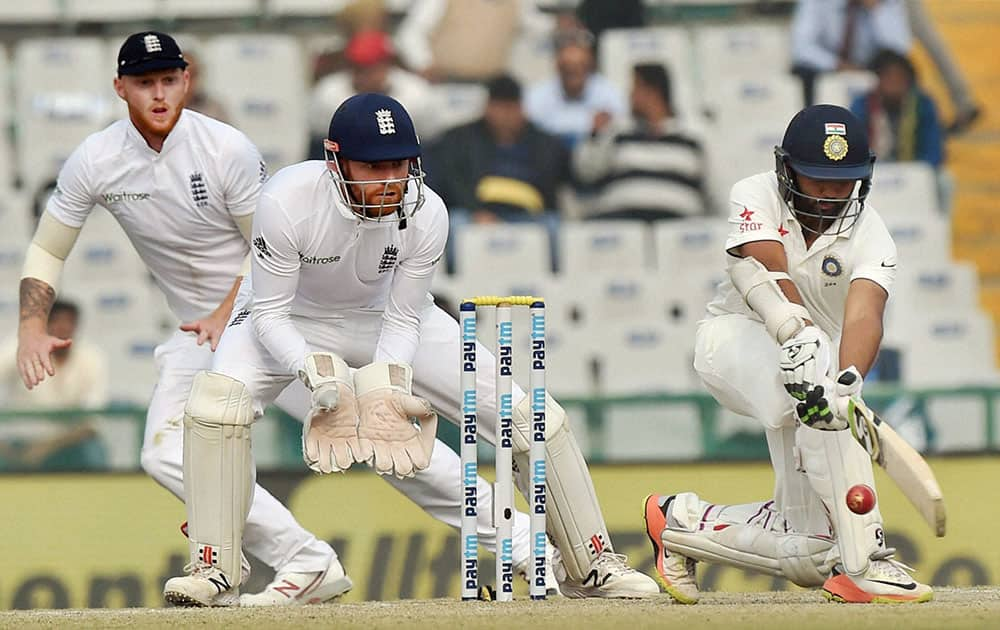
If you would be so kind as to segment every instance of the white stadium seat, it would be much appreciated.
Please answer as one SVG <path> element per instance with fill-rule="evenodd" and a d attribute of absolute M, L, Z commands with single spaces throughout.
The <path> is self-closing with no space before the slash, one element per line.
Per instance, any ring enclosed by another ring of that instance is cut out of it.
<path fill-rule="evenodd" d="M 10 143 L 9 135 L 6 131 L 13 124 L 11 101 L 8 87 L 11 67 L 6 48 L 0 45 L 0 87 L 4 88 L 0 90 L 0 127 L 3 131 L 0 135 L 0 190 L 4 190 L 10 187 L 14 181 L 13 174 L 14 169 L 13 158 L 13 150 Z"/>
<path fill-rule="evenodd" d="M 158 0 L 65 0 L 65 16 L 71 21 L 109 22 L 152 19 L 159 16 L 160 5 Z"/>
<path fill-rule="evenodd" d="M 17 293 L 26 250 L 33 231 L 33 225 L 26 202 L 23 196 L 13 191 L 5 191 L 0 197 L 0 284 Z"/>
<path fill-rule="evenodd" d="M 91 38 L 24 39 L 16 48 L 14 59 L 16 106 L 18 124 L 17 139 L 18 167 L 26 189 L 33 192 L 39 185 L 54 179 L 66 158 L 86 136 L 106 126 L 112 115 L 111 99 L 117 99 L 112 86 L 113 71 L 105 62 L 108 57 L 103 40 Z"/>
<path fill-rule="evenodd" d="M 509 224 L 468 224 L 456 236 L 456 271 L 467 281 L 492 278 L 504 280 L 515 279 L 530 279 L 539 274 L 550 274 L 551 262 L 549 234 L 544 225 L 530 223 Z"/>
<path fill-rule="evenodd" d="M 862 70 L 821 74 L 816 80 L 814 99 L 818 103 L 827 103 L 849 108 L 855 98 L 868 92 L 874 87 L 877 80 L 874 73 Z"/>
<path fill-rule="evenodd" d="M 747 23 L 741 24 L 703 26 L 695 28 L 693 36 L 699 74 L 703 86 L 713 82 L 757 76 L 766 71 L 781 72 L 789 66 L 789 32 L 786 26 L 768 23 Z"/>
<path fill-rule="evenodd" d="M 669 392 L 682 393 L 691 391 L 697 387 L 697 379 L 693 366 L 693 345 L 690 338 L 680 329 L 665 323 L 651 320 L 646 322 L 631 322 L 601 326 L 598 343 L 599 383 L 601 392 L 606 395 L 625 395 Z"/>
<path fill-rule="evenodd" d="M 604 326 L 633 322 L 645 322 L 650 321 L 664 323 L 668 322 L 662 298 L 661 277 L 653 272 L 639 270 L 629 271 L 623 269 L 619 271 L 608 270 L 602 273 L 587 273 L 574 280 L 567 278 L 568 283 L 575 287 L 579 296 L 581 315 L 581 324 L 589 327 L 593 330 L 603 330 Z"/>
<path fill-rule="evenodd" d="M 433 117 L 428 121 L 430 129 L 420 129 L 421 137 L 435 137 L 451 128 L 465 124 L 481 117 L 484 111 L 488 95 L 485 87 L 479 84 L 461 83 L 442 83 L 432 85 L 432 99 L 435 104 Z"/>
<path fill-rule="evenodd" d="M 977 308 L 979 287 L 977 270 L 974 264 L 967 262 L 948 262 L 940 265 L 922 261 L 914 261 L 900 269 L 894 289 L 894 299 L 905 305 L 910 312 L 922 313 L 951 310 L 968 310 Z"/>
<path fill-rule="evenodd" d="M 307 151 L 308 135 L 306 116 L 307 86 L 306 69 L 308 65 L 303 51 L 295 37 L 282 35 L 248 35 L 220 35 L 206 42 L 203 55 L 205 88 L 227 111 L 231 124 L 248 135 L 261 151 L 271 171 L 304 159 Z M 253 77 L 267 77 L 266 81 L 249 79 Z"/>
<path fill-rule="evenodd" d="M 259 13 L 259 0 L 214 0 L 207 2 L 200 0 L 163 0 L 162 11 L 164 17 L 170 18 L 223 17 L 232 17 L 255 16 Z"/>
<path fill-rule="evenodd" d="M 608 29 L 602 33 L 599 49 L 598 69 L 627 96 L 631 92 L 632 70 L 635 65 L 641 63 L 660 63 L 666 67 L 672 80 L 672 94 L 676 116 L 686 120 L 699 120 L 701 115 L 693 79 L 692 46 L 689 34 L 685 29 L 673 27 L 656 27 L 637 29 Z"/>
<path fill-rule="evenodd" d="M 898 339 L 902 363 L 902 382 L 908 387 L 953 387 L 973 385 L 1000 385 L 997 376 L 995 358 L 995 338 L 993 322 L 986 314 L 978 310 L 962 311 L 957 310 L 923 314 L 915 314 L 897 323 L 902 324 L 893 336 Z"/>
<path fill-rule="evenodd" d="M 657 270 L 661 276 L 675 276 L 694 270 L 698 272 L 714 274 L 725 269 L 725 244 L 729 229 L 727 219 L 720 217 L 663 221 L 655 223 L 654 231 L 657 265 Z"/>
<path fill-rule="evenodd" d="M 350 0 L 266 0 L 267 12 L 273 16 L 323 17 L 327 18 L 337 13 L 350 3 Z"/>
<path fill-rule="evenodd" d="M 564 274 L 582 274 L 590 272 L 600 273 L 612 270 L 641 270 L 651 267 L 652 236 L 643 221 L 567 221 L 560 224 L 558 249 L 560 257 L 559 273 Z"/>
<path fill-rule="evenodd" d="M 910 216 L 898 215 L 882 216 L 896 246 L 900 264 L 904 266 L 922 261 L 936 263 L 944 263 L 951 259 L 951 251 L 950 222 L 945 217 L 915 213 Z"/>
<path fill-rule="evenodd" d="M 111 281 L 126 282 L 144 284 L 148 276 L 145 265 L 115 218 L 105 209 L 97 207 L 92 210 L 66 263 L 63 275 L 63 281 L 68 286 L 79 284 L 86 285 Z"/>
<path fill-rule="evenodd" d="M 775 121 L 762 125 L 756 124 L 748 125 L 737 123 L 721 122 L 707 130 L 706 154 L 709 166 L 708 179 L 709 191 L 713 213 L 726 216 L 729 210 L 728 206 L 729 196 L 733 185 L 744 178 L 766 171 L 773 171 L 775 166 L 774 147 L 781 144 L 785 123 Z"/>
<path fill-rule="evenodd" d="M 707 304 L 715 297 L 720 283 L 728 274 L 722 266 L 714 269 L 690 267 L 679 273 L 661 274 L 661 281 L 659 285 L 661 291 L 662 309 L 666 314 L 668 322 L 685 331 L 693 338 L 698 322 L 705 317 Z"/>
<path fill-rule="evenodd" d="M 60 0 L 32 0 L 28 2 L 0 2 L 0 24 L 44 22 L 57 22 L 62 14 Z"/>
<path fill-rule="evenodd" d="M 874 170 L 872 188 L 867 201 L 884 217 L 895 216 L 930 215 L 939 216 L 939 210 L 936 174 L 931 166 L 923 162 L 908 162 L 882 163 L 877 161 Z"/>
<path fill-rule="evenodd" d="M 802 107 L 802 90 L 800 81 L 794 76 L 786 74 L 765 74 L 710 82 L 705 89 L 704 97 L 706 105 L 714 116 L 716 125 L 721 128 L 730 128 L 738 126 L 750 126 L 767 130 L 783 130 L 790 120 Z"/>

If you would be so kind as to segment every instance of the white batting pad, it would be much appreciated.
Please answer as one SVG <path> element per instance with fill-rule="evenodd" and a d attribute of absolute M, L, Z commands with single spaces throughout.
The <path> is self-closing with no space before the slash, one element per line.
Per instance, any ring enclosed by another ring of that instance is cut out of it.
<path fill-rule="evenodd" d="M 874 490 L 875 486 L 870 456 L 852 435 L 850 431 L 828 431 L 813 429 L 800 424 L 796 434 L 796 440 L 801 460 L 811 486 L 825 506 L 831 520 L 845 570 L 849 575 L 856 576 L 866 572 L 871 554 L 885 547 L 882 519 L 877 502 L 871 511 L 863 515 L 855 514 L 849 510 L 846 500 L 847 490 L 856 484 L 865 484 Z"/>
<path fill-rule="evenodd" d="M 835 544 L 827 539 L 802 534 L 784 533 L 784 520 L 774 509 L 772 502 L 731 505 L 719 505 L 700 500 L 695 493 L 682 493 L 674 496 L 667 513 L 667 526 L 662 533 L 662 540 L 668 550 L 699 560 L 719 563 L 785 578 L 801 586 L 821 586 L 829 575 L 837 556 Z"/>
<path fill-rule="evenodd" d="M 251 503 L 254 484 L 251 452 L 250 429 L 254 419 L 250 396 L 243 383 L 215 372 L 201 371 L 194 378 L 184 417 L 184 477 L 190 546 L 192 561 L 213 565 L 225 573 L 233 583 L 229 587 L 236 589 L 241 581 L 241 553 L 243 529 Z"/>
<path fill-rule="evenodd" d="M 594 560 L 605 550 L 612 551 L 612 546 L 586 462 L 569 427 L 566 413 L 554 399 L 546 394 L 546 509 L 549 516 L 546 520 L 546 531 L 559 549 L 567 575 L 578 582 L 585 578 Z M 532 415 L 530 397 L 525 396 L 512 413 L 514 458 L 517 470 L 515 482 L 524 497 L 530 497 L 531 479 L 529 460 Z"/>

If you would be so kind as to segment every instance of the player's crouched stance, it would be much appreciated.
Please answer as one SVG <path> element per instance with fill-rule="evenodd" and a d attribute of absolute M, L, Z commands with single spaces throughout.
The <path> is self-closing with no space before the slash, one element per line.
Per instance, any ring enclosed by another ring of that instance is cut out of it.
<path fill-rule="evenodd" d="M 241 576 L 239 552 L 253 484 L 249 425 L 296 376 L 312 391 L 311 408 L 303 433 L 303 455 L 310 469 L 324 473 L 343 471 L 356 462 L 368 462 L 377 472 L 407 478 L 428 467 L 436 430 L 436 408 L 449 418 L 461 418 L 458 323 L 429 300 L 429 288 L 447 239 L 447 211 L 440 197 L 423 185 L 419 143 L 409 115 L 396 100 L 380 94 L 360 94 L 347 99 L 334 113 L 325 145 L 328 159 L 297 164 L 280 171 L 264 186 L 254 221 L 253 297 L 244 314 L 235 315 L 220 342 L 210 371 L 197 374 L 185 411 L 184 463 L 191 557 L 187 575 L 170 579 L 164 588 L 166 601 L 184 605 L 215 605 L 237 594 Z M 632 569 L 613 551 L 588 470 L 560 405 L 547 398 L 548 534 L 562 555 L 553 572 L 566 597 L 642 597 L 659 592 L 654 580 Z M 523 492 L 530 487 L 528 459 L 531 419 L 530 400 L 516 384 L 512 395 L 516 482 Z M 495 417 L 494 356 L 481 347 L 477 386 L 483 395 L 482 417 Z M 317 577 L 317 581 L 347 591 L 351 583 L 343 572 Z M 497 427 L 481 422 L 480 436 L 494 442 Z M 441 484 L 456 484 L 457 477 L 449 476 Z"/>
<path fill-rule="evenodd" d="M 774 500 L 740 505 L 716 505 L 690 492 L 669 496 L 649 495 L 644 502 L 644 517 L 661 586 L 680 603 L 693 604 L 700 597 L 695 579 L 695 561 L 717 562 L 782 577 L 802 586 L 822 586 L 828 600 L 853 603 L 927 602 L 933 595 L 931 588 L 915 581 L 886 545 L 878 505 L 852 512 L 847 501 L 848 489 L 859 483 L 874 489 L 872 458 L 878 450 L 876 428 L 862 401 L 862 376 L 873 365 L 881 339 L 883 310 L 895 275 L 895 246 L 877 213 L 863 207 L 871 182 L 874 161 L 863 126 L 846 110 L 828 104 L 808 107 L 793 118 L 776 153 L 776 172 L 759 174 L 736 183 L 730 198 L 729 274 L 696 334 L 695 367 L 705 385 L 722 406 L 762 421 L 776 478 Z M 835 356 L 830 339 L 841 339 Z"/>

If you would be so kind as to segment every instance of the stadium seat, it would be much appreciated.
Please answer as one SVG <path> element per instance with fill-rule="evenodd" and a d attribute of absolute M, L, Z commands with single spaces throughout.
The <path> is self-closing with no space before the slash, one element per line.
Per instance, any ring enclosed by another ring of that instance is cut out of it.
<path fill-rule="evenodd" d="M 645 322 L 631 322 L 602 325 L 599 329 L 598 353 L 600 391 L 606 395 L 627 395 L 669 392 L 686 393 L 696 388 L 698 382 L 693 366 L 693 345 L 690 338 L 680 329 L 663 322 L 649 320 Z"/>
<path fill-rule="evenodd" d="M 111 101 L 116 98 L 111 84 L 112 70 L 105 64 L 108 56 L 103 40 L 91 38 L 55 38 L 51 39 L 28 39 L 18 43 L 14 57 L 18 167 L 25 189 L 32 193 L 42 184 L 54 179 L 66 158 L 86 136 L 104 127 L 112 119 Z"/>
<path fill-rule="evenodd" d="M 786 27 L 769 23 L 743 23 L 738 24 L 702 26 L 694 29 L 693 35 L 696 60 L 703 89 L 711 83 L 760 75 L 763 69 L 770 69 L 774 72 L 780 72 L 789 66 L 789 46 L 790 36 Z"/>
<path fill-rule="evenodd" d="M 327 18 L 341 10 L 350 3 L 350 0 L 265 0 L 268 15 L 279 17 L 320 17 Z"/>
<path fill-rule="evenodd" d="M 775 166 L 774 147 L 781 144 L 785 124 L 772 119 L 769 124 L 761 126 L 757 124 L 747 125 L 736 122 L 725 122 L 709 127 L 707 131 L 706 154 L 709 166 L 708 175 L 709 194 L 713 212 L 723 216 L 728 215 L 728 206 L 729 196 L 733 185 L 744 178 L 766 171 L 773 171 Z"/>
<path fill-rule="evenodd" d="M 896 245 L 900 264 L 904 266 L 918 262 L 945 263 L 951 259 L 950 221 L 940 216 L 914 214 L 907 216 L 901 214 L 881 215 Z"/>
<path fill-rule="evenodd" d="M 128 282 L 144 284 L 147 278 L 146 267 L 116 219 L 105 209 L 97 207 L 90 214 L 70 255 L 67 259 L 62 281 L 67 285 L 100 283 L 108 281 Z"/>
<path fill-rule="evenodd" d="M 0 2 L 0 24 L 15 24 L 45 22 L 56 23 L 62 15 L 60 0 L 33 0 L 29 2 Z"/>
<path fill-rule="evenodd" d="M 479 118 L 483 115 L 487 98 L 487 90 L 483 85 L 467 83 L 440 83 L 432 86 L 432 98 L 435 104 L 434 115 L 429 122 L 430 129 L 421 131 L 421 137 L 435 137 L 452 128 L 470 122 Z"/>
<path fill-rule="evenodd" d="M 764 130 L 779 129 L 783 132 L 788 122 L 802 107 L 802 90 L 800 81 L 791 75 L 776 73 L 738 77 L 723 81 L 712 81 L 705 88 L 704 98 L 707 109 L 711 112 L 718 127 L 732 128 L 738 126 L 750 126 Z M 754 121 L 751 126 L 746 121 Z"/>
<path fill-rule="evenodd" d="M 11 67 L 6 48 L 0 45 L 0 86 L 4 87 L 0 91 L 0 127 L 3 131 L 0 135 L 0 190 L 6 190 L 14 183 L 13 173 L 14 169 L 12 148 L 10 144 L 9 135 L 6 131 L 13 125 L 11 101 L 8 89 Z"/>
<path fill-rule="evenodd" d="M 873 88 L 876 82 L 876 75 L 867 71 L 860 70 L 856 71 L 847 71 L 823 74 L 817 77 L 814 96 L 816 103 L 827 103 L 849 108 L 855 97 L 865 94 Z"/>
<path fill-rule="evenodd" d="M 977 271 L 974 265 L 968 262 L 959 262 L 955 261 L 939 264 L 923 261 L 913 261 L 907 265 L 901 267 L 896 282 L 893 299 L 905 307 L 906 312 L 924 313 L 954 310 L 970 310 L 978 307 L 978 295 L 979 287 Z"/>
<path fill-rule="evenodd" d="M 666 314 L 668 323 L 685 331 L 693 339 L 698 322 L 705 317 L 707 304 L 714 299 L 720 283 L 728 275 L 723 266 L 715 269 L 692 268 L 686 269 L 683 273 L 661 274 L 658 286 L 660 290 L 661 308 Z"/>
<path fill-rule="evenodd" d="M 938 192 L 936 174 L 931 166 L 923 162 L 907 162 L 881 163 L 877 162 L 874 171 L 872 188 L 867 201 L 884 217 L 896 216 L 929 215 L 939 216 Z"/>
<path fill-rule="evenodd" d="M 164 17 L 175 19 L 180 18 L 200 18 L 257 16 L 259 10 L 259 0 L 212 0 L 212 2 L 205 2 L 201 0 L 162 0 L 162 12 Z"/>
<path fill-rule="evenodd" d="M 588 273 L 575 277 L 568 276 L 563 279 L 577 290 L 579 296 L 580 324 L 595 330 L 603 330 L 605 326 L 625 323 L 648 322 L 664 323 L 668 321 L 663 303 L 660 277 L 655 273 L 641 270 L 629 271 L 623 269 L 606 271 L 602 273 Z"/>
<path fill-rule="evenodd" d="M 898 321 L 899 329 L 894 334 L 901 353 L 903 383 L 910 387 L 953 387 L 975 385 L 999 385 L 995 360 L 995 338 L 993 321 L 979 309 L 962 311 L 956 310 L 932 313 L 914 313 L 909 317 Z"/>
<path fill-rule="evenodd" d="M 675 114 L 686 121 L 696 121 L 702 118 L 693 78 L 692 46 L 688 32 L 684 28 L 670 27 L 654 27 L 638 29 L 608 29 L 602 33 L 599 47 L 598 70 L 627 95 L 632 87 L 632 68 L 639 63 L 660 63 L 666 67 L 671 77 Z"/>
<path fill-rule="evenodd" d="M 558 234 L 560 262 L 559 269 L 561 274 L 573 274 L 600 273 L 615 269 L 627 271 L 648 269 L 652 266 L 652 239 L 645 223 L 640 221 L 589 221 L 575 222 L 567 221 L 562 223 Z"/>
<path fill-rule="evenodd" d="M 495 278 L 500 280 L 529 279 L 539 274 L 546 275 L 551 271 L 551 262 L 549 234 L 545 226 L 533 223 L 511 224 L 469 224 L 454 236 L 456 240 L 456 271 L 466 279 L 479 278 Z"/>
<path fill-rule="evenodd" d="M 204 88 L 225 107 L 232 125 L 245 132 L 261 151 L 271 171 L 306 158 L 308 135 L 306 116 L 307 84 L 306 70 L 308 66 L 302 49 L 294 37 L 282 35 L 247 35 L 220 35 L 207 41 L 204 50 Z M 247 77 L 267 77 L 267 81 L 247 81 Z"/>
<path fill-rule="evenodd" d="M 16 297 L 23 265 L 25 253 L 33 232 L 33 224 L 24 197 L 13 191 L 5 191 L 0 197 L 0 284 L 14 291 Z"/>
<path fill-rule="evenodd" d="M 665 275 L 673 277 L 686 272 L 715 274 L 725 269 L 725 244 L 729 229 L 727 220 L 720 217 L 713 218 L 660 221 L 654 225 L 654 235 L 656 250 L 657 270 L 661 276 Z"/>
<path fill-rule="evenodd" d="M 116 22 L 138 20 L 148 20 L 159 17 L 160 3 L 156 0 L 63 0 L 65 4 L 65 17 L 72 21 L 97 22 Z"/>

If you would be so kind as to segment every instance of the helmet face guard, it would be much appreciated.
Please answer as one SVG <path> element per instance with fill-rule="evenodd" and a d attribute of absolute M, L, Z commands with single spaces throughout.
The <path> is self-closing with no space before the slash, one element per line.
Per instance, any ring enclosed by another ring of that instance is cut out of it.
<path fill-rule="evenodd" d="M 339 148 L 335 142 L 325 138 L 324 143 L 324 153 L 330 175 L 335 185 L 340 201 L 358 218 L 365 221 L 390 223 L 395 222 L 402 222 L 411 217 L 423 206 L 425 199 L 423 188 L 424 173 L 421 166 L 420 157 L 403 158 L 409 162 L 407 177 L 386 179 L 366 180 L 347 179 L 339 153 Z M 351 191 L 351 186 L 366 186 L 374 184 L 382 184 L 382 195 L 377 203 L 370 203 L 363 197 L 357 200 Z M 389 203 L 384 202 L 384 195 L 392 184 L 402 184 L 402 195 L 399 202 Z M 415 186 L 415 194 L 409 195 L 411 185 Z"/>
<path fill-rule="evenodd" d="M 804 222 L 799 221 L 803 229 L 815 234 L 828 233 L 839 235 L 849 232 L 857 222 L 864 208 L 865 201 L 871 189 L 872 173 L 875 158 L 872 154 L 865 169 L 841 169 L 835 173 L 821 170 L 811 169 L 806 165 L 797 164 L 783 148 L 775 146 L 776 165 L 775 170 L 781 193 L 790 210 L 797 218 L 804 217 L 818 222 L 831 221 L 836 226 L 826 230 L 816 229 Z M 815 179 L 844 181 L 853 180 L 858 182 L 851 196 L 844 198 L 824 198 L 806 194 L 799 189 L 796 173 Z M 836 216 L 800 209 L 796 203 L 797 198 L 813 204 L 824 202 L 843 204 L 840 211 Z"/>

